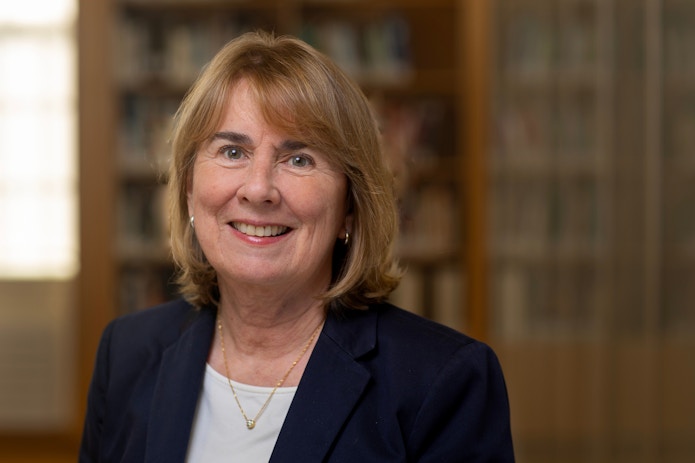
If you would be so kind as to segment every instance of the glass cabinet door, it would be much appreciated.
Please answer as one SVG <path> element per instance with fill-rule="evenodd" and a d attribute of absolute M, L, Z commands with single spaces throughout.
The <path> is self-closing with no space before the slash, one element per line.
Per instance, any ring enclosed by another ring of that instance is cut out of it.
<path fill-rule="evenodd" d="M 505 368 L 513 410 L 513 428 L 519 461 L 646 462 L 680 462 L 695 459 L 695 401 L 692 394 L 695 384 L 695 338 L 695 18 L 695 2 L 688 0 L 495 0 L 492 36 L 494 54 L 490 153 L 488 157 L 488 195 L 490 335 Z"/>

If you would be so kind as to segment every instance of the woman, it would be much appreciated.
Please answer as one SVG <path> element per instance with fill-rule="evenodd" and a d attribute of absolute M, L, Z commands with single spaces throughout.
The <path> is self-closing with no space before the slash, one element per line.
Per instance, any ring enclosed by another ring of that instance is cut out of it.
<path fill-rule="evenodd" d="M 172 246 L 184 299 L 115 320 L 104 332 L 91 385 L 80 462 L 165 462 L 270 461 L 274 462 L 513 461 L 506 391 L 498 362 L 488 346 L 383 302 L 400 280 L 391 252 L 397 226 L 392 180 L 382 159 L 376 125 L 364 95 L 332 62 L 299 40 L 257 33 L 241 36 L 221 50 L 191 89 L 177 112 L 170 177 Z"/>

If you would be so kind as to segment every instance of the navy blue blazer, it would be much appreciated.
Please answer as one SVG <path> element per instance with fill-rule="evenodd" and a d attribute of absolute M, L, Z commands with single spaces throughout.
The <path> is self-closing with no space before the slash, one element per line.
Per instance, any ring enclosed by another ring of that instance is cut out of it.
<path fill-rule="evenodd" d="M 387 304 L 381 304 L 364 311 L 350 310 L 330 314 L 310 358 L 273 451 L 271 463 L 324 462 L 513 462 L 507 394 L 499 362 L 489 347 L 462 334 Z M 116 319 L 104 330 L 90 389 L 79 462 L 175 463 L 184 462 L 197 403 L 215 327 L 215 310 L 209 309 L 196 310 L 181 300 Z"/>

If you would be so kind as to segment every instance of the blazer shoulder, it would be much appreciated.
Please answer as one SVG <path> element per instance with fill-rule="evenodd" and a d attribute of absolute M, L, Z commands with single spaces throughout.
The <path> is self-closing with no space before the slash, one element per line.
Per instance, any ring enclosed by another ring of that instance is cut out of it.
<path fill-rule="evenodd" d="M 383 304 L 376 308 L 378 315 L 378 346 L 379 356 L 391 363 L 398 364 L 403 368 L 433 378 L 446 372 L 458 375 L 465 371 L 469 372 L 502 371 L 496 354 L 489 345 L 452 328 L 389 304 Z"/>
<path fill-rule="evenodd" d="M 111 346 L 120 351 L 162 350 L 176 341 L 187 328 L 207 309 L 197 309 L 182 299 L 178 299 L 122 316 L 112 320 L 105 330 L 103 338 L 108 338 Z"/>
<path fill-rule="evenodd" d="M 355 359 L 377 367 L 389 369 L 396 365 L 403 371 L 417 372 L 432 377 L 440 372 L 448 365 L 461 364 L 473 369 L 494 367 L 497 362 L 496 355 L 488 345 L 452 328 L 387 303 L 373 304 L 366 310 L 346 310 L 333 321 L 329 336 Z"/>
<path fill-rule="evenodd" d="M 196 393 L 202 381 L 208 346 L 202 336 L 212 336 L 214 323 L 214 311 L 209 309 L 198 310 L 181 299 L 116 318 L 104 329 L 98 350 L 88 400 L 88 407 L 83 440 L 83 454 L 89 453 L 100 460 L 115 461 L 116 455 L 123 451 L 118 461 L 143 461 L 151 424 L 155 421 L 163 422 L 162 401 L 170 408 L 174 402 L 173 412 L 195 409 Z M 157 413 L 152 411 L 158 403 Z M 176 421 L 169 419 L 169 426 Z"/>
<path fill-rule="evenodd" d="M 410 345 L 415 349 L 426 347 L 430 349 L 458 349 L 464 346 L 479 344 L 479 342 L 471 337 L 450 327 L 397 307 L 388 303 L 384 303 L 374 307 L 378 314 L 378 319 L 380 339 L 390 339 L 400 344 Z"/>

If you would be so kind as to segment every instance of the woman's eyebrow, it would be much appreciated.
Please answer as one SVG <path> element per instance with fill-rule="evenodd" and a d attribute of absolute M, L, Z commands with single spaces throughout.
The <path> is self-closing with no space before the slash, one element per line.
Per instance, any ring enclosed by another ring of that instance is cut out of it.
<path fill-rule="evenodd" d="M 221 131 L 212 135 L 210 141 L 220 140 L 225 140 L 229 142 L 241 145 L 252 145 L 252 140 L 248 135 L 241 133 L 230 131 Z M 291 151 L 295 151 L 305 149 L 309 146 L 305 143 L 297 140 L 288 139 L 283 141 L 277 149 L 284 152 Z"/>
<path fill-rule="evenodd" d="M 217 132 L 211 137 L 211 141 L 219 139 L 227 140 L 227 141 L 239 144 L 244 144 L 248 145 L 251 144 L 251 138 L 247 135 L 235 132 L 229 132 L 225 131 L 223 132 Z"/>
<path fill-rule="evenodd" d="M 305 143 L 300 141 L 292 140 L 286 140 L 279 146 L 280 150 L 287 151 L 292 151 L 301 150 L 306 148 L 309 146 Z"/>

